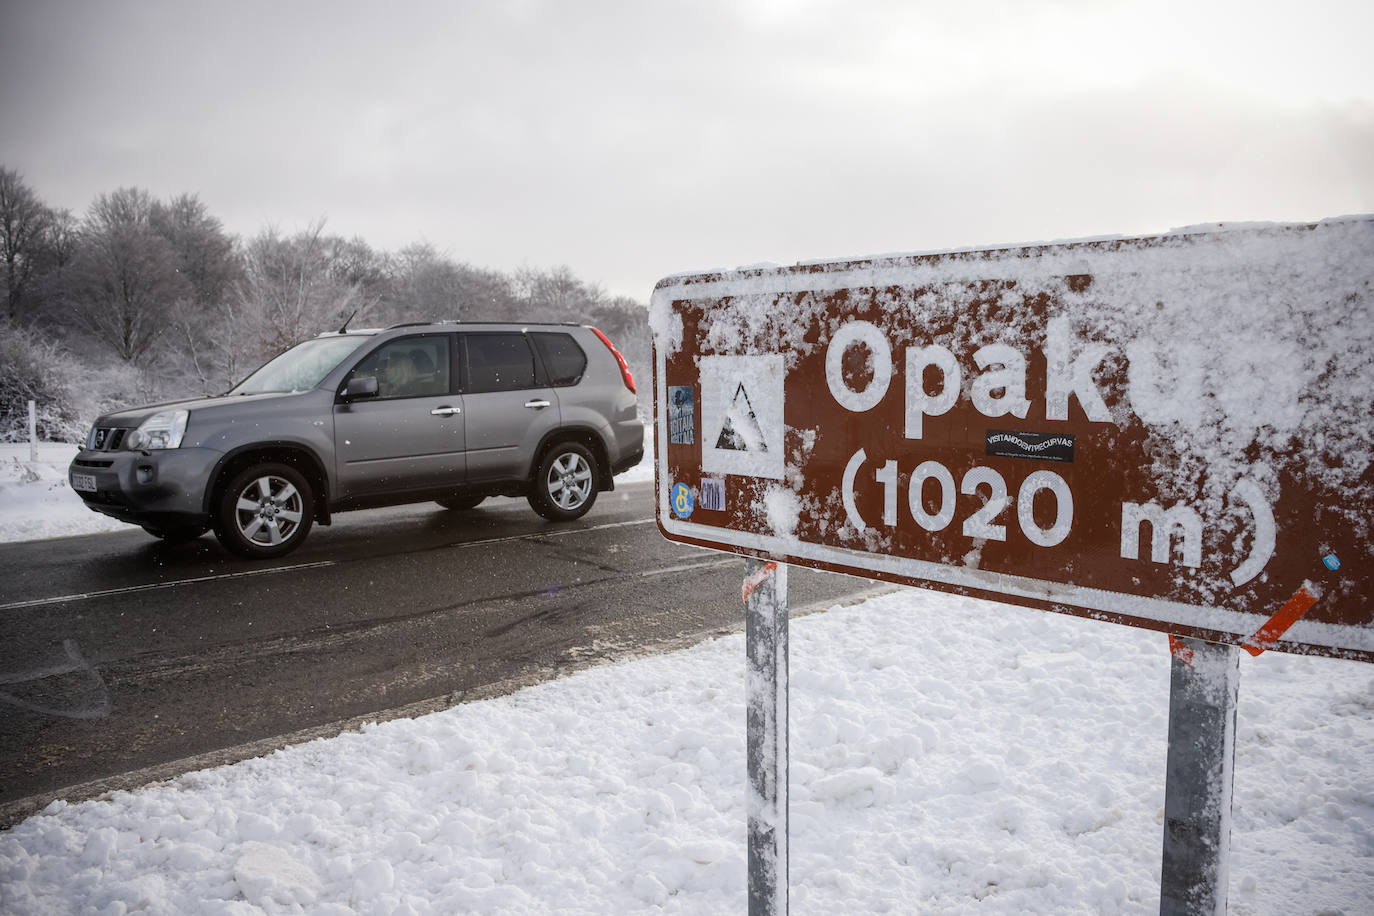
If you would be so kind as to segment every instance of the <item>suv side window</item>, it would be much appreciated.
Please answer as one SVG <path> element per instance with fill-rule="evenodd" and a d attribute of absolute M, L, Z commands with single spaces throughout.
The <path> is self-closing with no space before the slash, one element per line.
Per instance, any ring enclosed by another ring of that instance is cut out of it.
<path fill-rule="evenodd" d="M 534 332 L 531 336 L 542 360 L 552 386 L 568 386 L 577 384 L 585 371 L 587 363 L 586 355 L 569 333 Z"/>
<path fill-rule="evenodd" d="M 376 376 L 378 382 L 378 398 L 397 398 L 447 395 L 450 391 L 450 351 L 448 335 L 403 338 L 386 343 L 370 354 L 350 373 L 350 377 Z"/>
<path fill-rule="evenodd" d="M 539 378 L 533 354 L 524 333 L 471 333 L 463 335 L 467 357 L 467 393 L 473 393 L 520 390 L 537 387 Z"/>

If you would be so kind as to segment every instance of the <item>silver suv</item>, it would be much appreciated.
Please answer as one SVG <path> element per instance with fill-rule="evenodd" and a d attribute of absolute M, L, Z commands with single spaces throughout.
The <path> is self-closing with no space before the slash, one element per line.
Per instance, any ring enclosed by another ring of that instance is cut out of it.
<path fill-rule="evenodd" d="M 167 541 L 195 538 L 212 528 L 225 547 L 244 557 L 276 557 L 299 547 L 314 523 L 329 525 L 334 512 L 431 500 L 453 510 L 471 509 L 490 495 L 525 495 L 536 513 L 553 520 L 576 520 L 593 506 L 599 491 L 614 489 L 614 476 L 641 461 L 644 430 L 638 417 L 633 377 L 623 357 L 600 330 L 568 324 L 487 324 L 442 322 L 326 334 L 298 345 L 268 362 L 223 396 L 123 410 L 100 417 L 68 470 L 71 485 L 91 509 L 134 524 Z"/>

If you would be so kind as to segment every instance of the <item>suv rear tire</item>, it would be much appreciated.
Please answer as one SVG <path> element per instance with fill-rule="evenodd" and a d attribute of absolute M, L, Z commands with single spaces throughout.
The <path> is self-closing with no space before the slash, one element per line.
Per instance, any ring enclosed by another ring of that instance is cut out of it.
<path fill-rule="evenodd" d="M 303 542 L 313 523 L 314 495 L 304 476 L 287 464 L 266 463 L 245 468 L 233 478 L 222 493 L 215 515 L 215 534 L 228 550 L 247 558 L 273 558 L 288 554 Z"/>
<path fill-rule="evenodd" d="M 446 509 L 458 511 L 468 510 L 474 508 L 485 500 L 485 496 L 467 496 L 451 497 L 437 500 L 437 503 Z"/>
<path fill-rule="evenodd" d="M 554 446 L 547 452 L 535 473 L 527 499 L 534 511 L 548 520 L 569 521 L 579 518 L 591 509 L 598 496 L 597 482 L 600 476 L 596 459 L 590 450 L 576 442 L 565 442 Z"/>

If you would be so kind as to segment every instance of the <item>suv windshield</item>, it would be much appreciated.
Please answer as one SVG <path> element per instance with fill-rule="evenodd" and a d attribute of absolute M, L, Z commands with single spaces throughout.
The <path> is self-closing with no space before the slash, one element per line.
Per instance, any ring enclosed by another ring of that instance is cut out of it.
<path fill-rule="evenodd" d="M 306 341 L 286 351 L 265 364 L 230 390 L 229 394 L 250 394 L 307 390 L 315 387 L 345 358 L 370 338 L 362 335 L 318 338 Z"/>

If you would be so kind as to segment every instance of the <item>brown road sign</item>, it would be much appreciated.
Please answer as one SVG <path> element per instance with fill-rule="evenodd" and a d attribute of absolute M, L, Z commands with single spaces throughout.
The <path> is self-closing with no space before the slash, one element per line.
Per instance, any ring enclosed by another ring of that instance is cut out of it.
<path fill-rule="evenodd" d="M 653 303 L 659 529 L 670 540 L 1247 646 L 1374 661 L 1374 469 L 1374 216 L 1313 224 L 1196 228 L 1157 236 L 829 262 L 669 277 L 656 286 Z"/>

